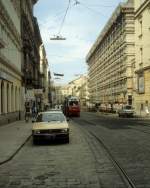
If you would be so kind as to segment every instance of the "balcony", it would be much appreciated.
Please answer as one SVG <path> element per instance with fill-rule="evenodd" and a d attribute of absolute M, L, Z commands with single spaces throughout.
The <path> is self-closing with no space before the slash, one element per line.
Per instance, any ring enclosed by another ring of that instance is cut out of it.
<path fill-rule="evenodd" d="M 0 49 L 5 47 L 5 43 L 2 39 L 1 37 L 0 39 Z"/>

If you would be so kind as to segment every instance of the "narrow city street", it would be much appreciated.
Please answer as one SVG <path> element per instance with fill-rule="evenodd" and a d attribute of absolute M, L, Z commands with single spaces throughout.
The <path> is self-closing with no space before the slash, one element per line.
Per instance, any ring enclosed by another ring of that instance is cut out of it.
<path fill-rule="evenodd" d="M 0 188 L 150 188 L 150 52 L 150 0 L 112 0 L 106 1 L 92 0 L 57 0 L 53 1 L 47 0 L 0 0 Z"/>
<path fill-rule="evenodd" d="M 5 188 L 36 188 L 34 187 L 43 188 L 51 187 L 54 188 L 113 188 L 134 187 L 130 185 L 130 183 L 137 187 L 141 188 L 150 187 L 150 166 L 149 162 L 150 158 L 150 129 L 149 120 L 130 118 L 119 118 L 114 115 L 98 115 L 95 113 L 82 113 L 80 118 L 73 118 L 69 120 L 70 128 L 70 143 L 68 144 L 52 142 L 54 143 L 42 143 L 39 145 L 32 145 L 32 137 L 15 156 L 12 160 L 0 166 L 0 187 Z M 124 176 L 113 161 L 114 159 L 117 162 L 125 172 L 130 179 L 129 184 Z"/>

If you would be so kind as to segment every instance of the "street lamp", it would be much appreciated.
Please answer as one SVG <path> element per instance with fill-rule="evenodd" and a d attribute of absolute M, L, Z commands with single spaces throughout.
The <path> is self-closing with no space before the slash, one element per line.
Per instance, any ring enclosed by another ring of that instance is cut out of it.
<path fill-rule="evenodd" d="M 53 36 L 55 37 L 51 37 L 50 40 L 66 40 L 66 38 L 59 35 L 54 36 L 56 35 Z"/>

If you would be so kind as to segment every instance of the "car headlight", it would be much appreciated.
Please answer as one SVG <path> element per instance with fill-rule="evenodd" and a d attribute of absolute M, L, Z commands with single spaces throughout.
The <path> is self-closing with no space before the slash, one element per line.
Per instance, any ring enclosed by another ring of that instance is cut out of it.
<path fill-rule="evenodd" d="M 62 129 L 61 132 L 64 133 L 69 132 L 69 129 L 67 127 L 66 129 Z"/>
<path fill-rule="evenodd" d="M 33 134 L 40 134 L 40 130 L 33 130 L 33 132 L 32 130 Z"/>

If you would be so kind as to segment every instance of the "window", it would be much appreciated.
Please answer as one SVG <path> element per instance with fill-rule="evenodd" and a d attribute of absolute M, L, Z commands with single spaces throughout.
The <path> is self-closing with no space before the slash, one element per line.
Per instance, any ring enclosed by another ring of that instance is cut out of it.
<path fill-rule="evenodd" d="M 139 30 L 139 38 L 142 37 L 143 31 L 142 33 L 143 27 L 142 16 L 141 16 L 138 21 L 139 28 L 138 26 Z"/>
<path fill-rule="evenodd" d="M 141 46 L 140 51 L 140 66 L 141 66 L 142 66 L 143 62 L 143 48 Z M 139 67 L 141 68 L 142 68 L 142 67 Z"/>
<path fill-rule="evenodd" d="M 138 90 L 139 94 L 141 94 L 145 92 L 145 86 L 144 75 L 142 74 L 140 75 L 138 75 Z"/>

